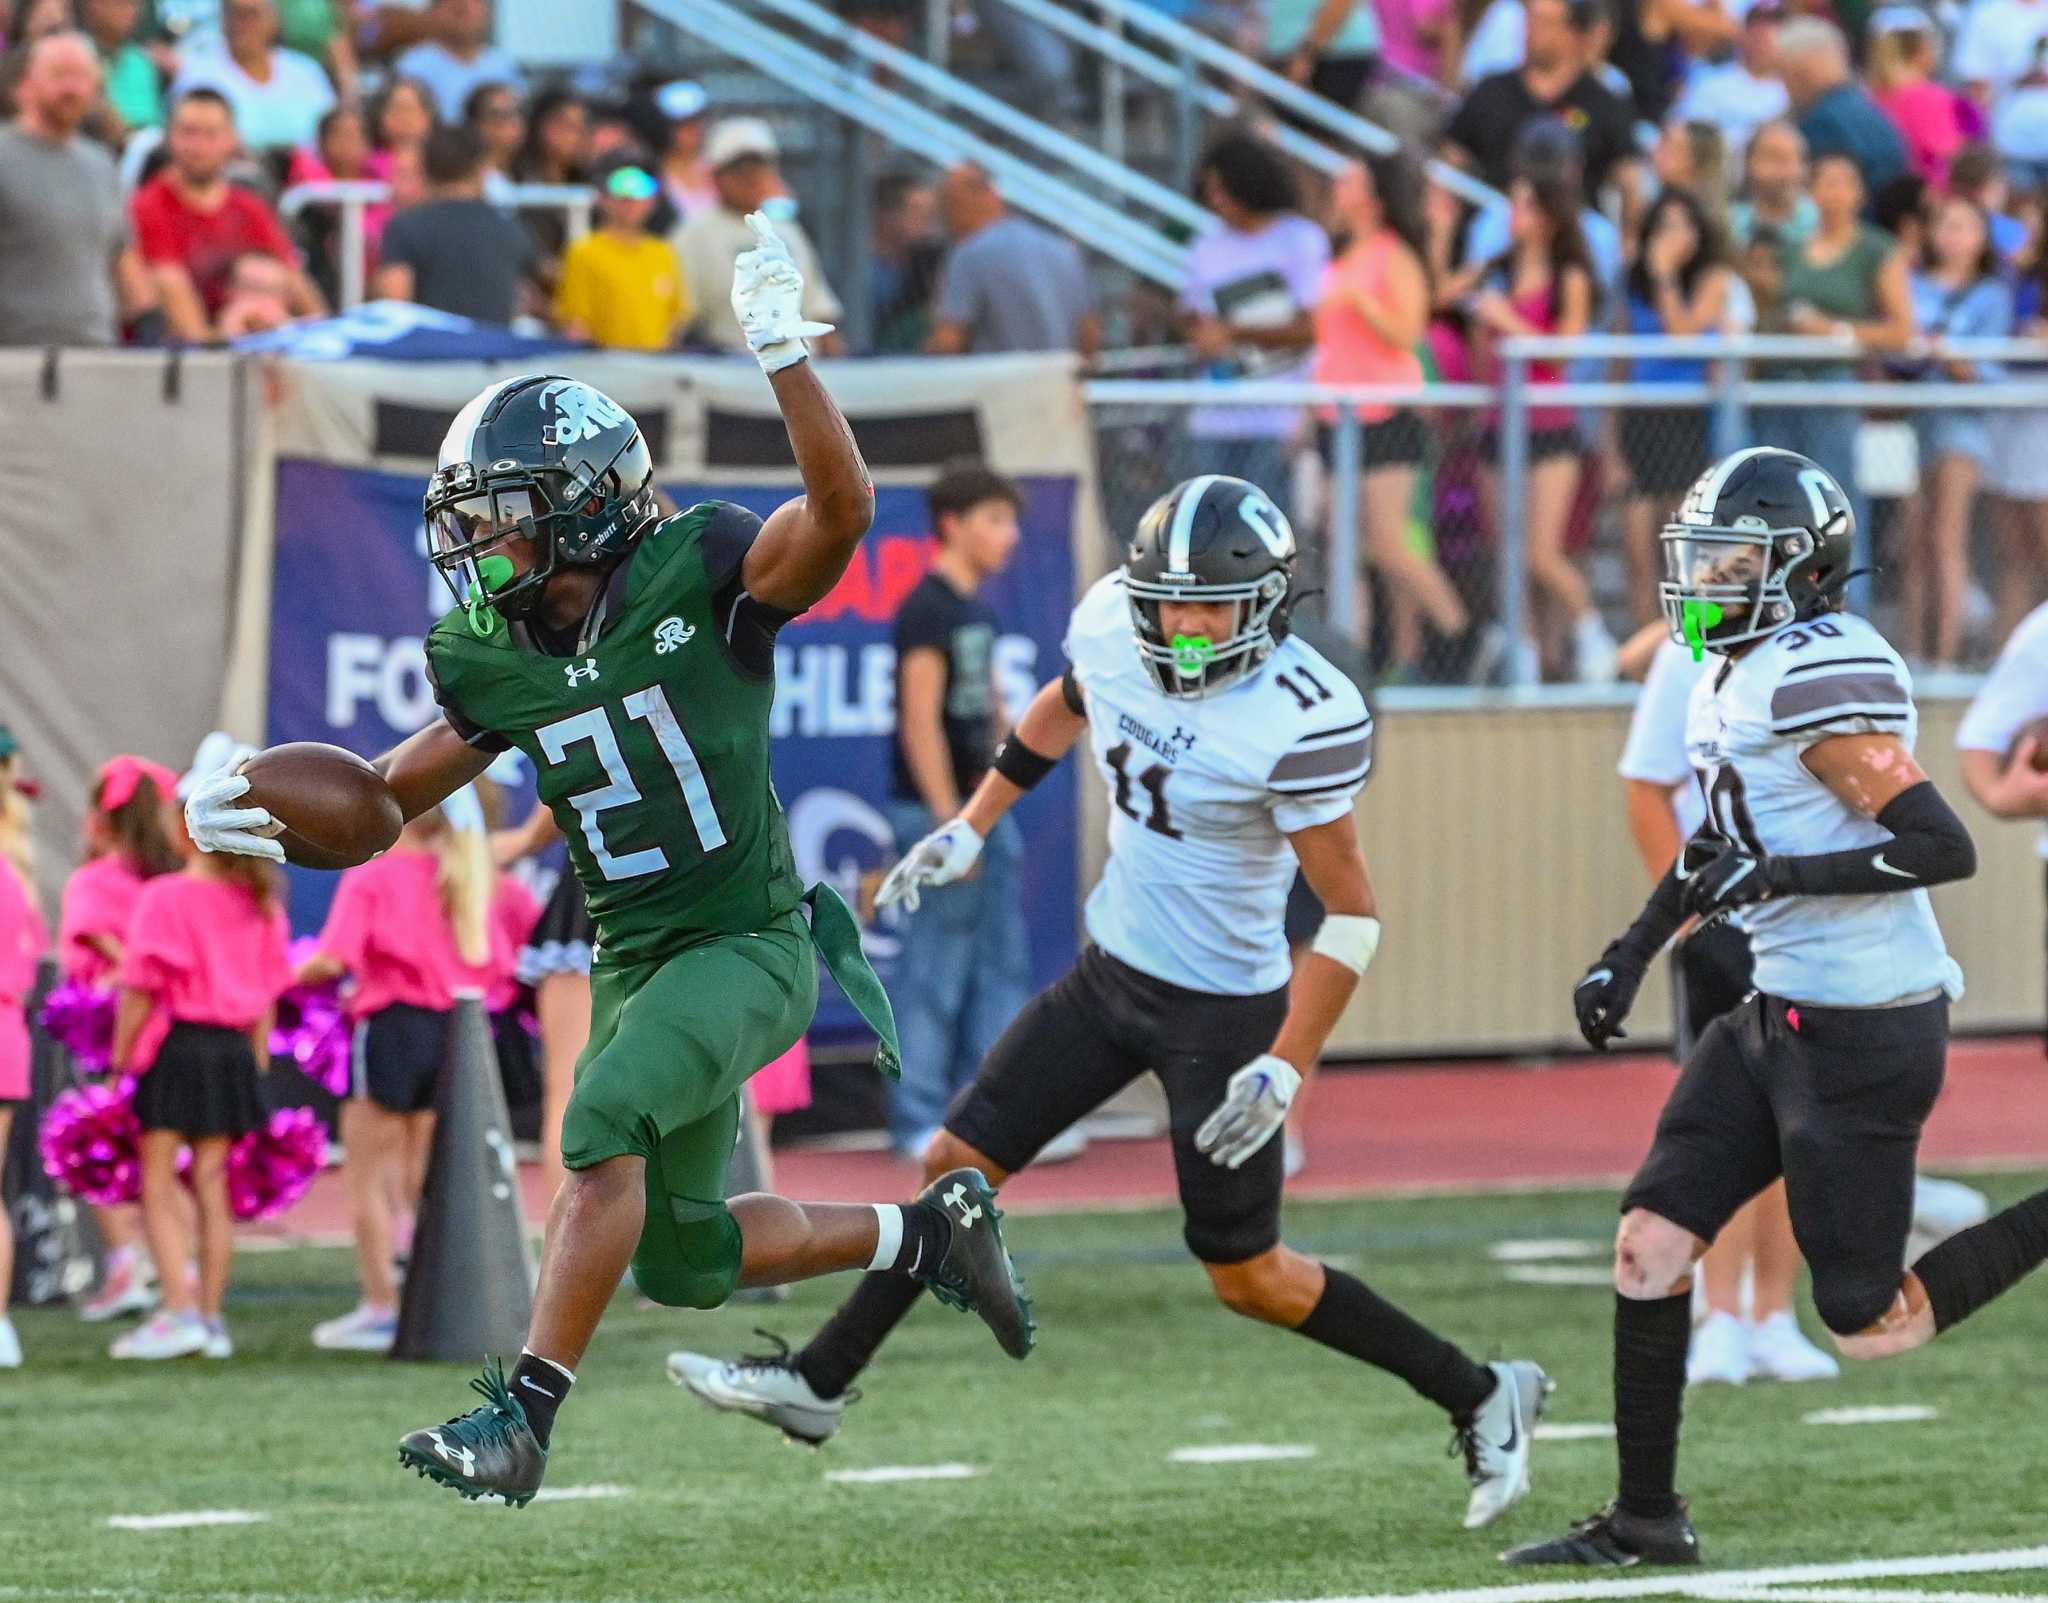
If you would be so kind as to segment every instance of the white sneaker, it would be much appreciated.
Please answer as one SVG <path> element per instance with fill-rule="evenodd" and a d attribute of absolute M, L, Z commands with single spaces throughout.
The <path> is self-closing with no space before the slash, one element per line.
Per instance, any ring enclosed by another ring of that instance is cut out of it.
<path fill-rule="evenodd" d="M 1059 1163 L 1079 1158 L 1088 1150 L 1090 1139 L 1086 1132 L 1077 1124 L 1060 1133 L 1042 1147 L 1032 1161 L 1035 1164 Z"/>
<path fill-rule="evenodd" d="M 1606 684 L 1616 682 L 1619 670 L 1619 647 L 1597 612 L 1589 611 L 1578 619 L 1573 629 L 1576 678 L 1583 684 Z"/>
<path fill-rule="evenodd" d="M 222 1321 L 211 1320 L 205 1321 L 206 1331 L 206 1341 L 200 1352 L 204 1358 L 220 1360 L 232 1358 L 234 1354 L 232 1339 Z"/>
<path fill-rule="evenodd" d="M 820 1398 L 797 1370 L 786 1344 L 778 1354 L 723 1360 L 688 1351 L 671 1352 L 665 1364 L 670 1378 L 716 1409 L 748 1415 L 778 1427 L 789 1439 L 816 1447 L 836 1434 L 848 1403 L 858 1395 L 853 1390 L 833 1398 Z"/>
<path fill-rule="evenodd" d="M 157 1291 L 142 1267 L 140 1259 L 132 1256 L 118 1262 L 110 1260 L 106 1279 L 100 1290 L 79 1306 L 80 1319 L 90 1323 L 102 1322 L 118 1317 L 153 1310 L 159 1299 Z"/>
<path fill-rule="evenodd" d="M 1749 1373 L 1752 1378 L 1789 1382 L 1800 1382 L 1838 1379 L 1841 1367 L 1835 1358 L 1806 1337 L 1792 1312 L 1787 1310 L 1771 1316 L 1751 1327 L 1748 1333 Z"/>
<path fill-rule="evenodd" d="M 1533 1428 L 1545 1411 L 1554 1384 L 1540 1367 L 1529 1361 L 1493 1361 L 1487 1366 L 1497 1378 L 1497 1385 L 1469 1422 L 1458 1430 L 1455 1445 L 1464 1452 L 1471 1493 L 1463 1523 L 1465 1529 L 1477 1529 L 1492 1523 L 1529 1492 L 1531 1483 L 1530 1468 Z"/>
<path fill-rule="evenodd" d="M 0 1314 L 0 1369 L 11 1369 L 21 1367 L 23 1360 L 23 1355 L 17 1332 L 5 1314 Z"/>
<path fill-rule="evenodd" d="M 346 1315 L 323 1322 L 313 1329 L 312 1340 L 314 1347 L 324 1350 L 385 1353 L 394 1345 L 398 1320 L 396 1310 L 379 1310 L 364 1302 Z"/>
<path fill-rule="evenodd" d="M 1738 1386 L 1744 1384 L 1751 1372 L 1750 1333 L 1738 1316 L 1715 1310 L 1693 1330 L 1687 1365 L 1687 1385 L 1722 1384 Z"/>
<path fill-rule="evenodd" d="M 149 1321 L 116 1340 L 109 1349 L 111 1358 L 149 1360 L 181 1358 L 202 1352 L 209 1339 L 209 1331 L 204 1321 L 195 1313 L 160 1312 Z"/>
<path fill-rule="evenodd" d="M 1913 1222 L 1909 1239 L 1907 1261 L 1909 1265 L 1936 1245 L 1988 1218 L 1991 1210 L 1988 1198 L 1982 1193 L 1962 1183 L 1920 1175 L 1915 1178 Z"/>

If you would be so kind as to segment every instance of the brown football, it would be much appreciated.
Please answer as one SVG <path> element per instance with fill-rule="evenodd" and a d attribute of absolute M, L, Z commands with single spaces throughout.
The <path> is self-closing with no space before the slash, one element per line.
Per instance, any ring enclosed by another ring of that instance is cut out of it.
<path fill-rule="evenodd" d="M 282 825 L 277 835 L 289 862 L 304 867 L 333 870 L 363 863 L 394 845 L 403 823 L 399 802 L 381 775 L 362 757 L 334 745 L 297 741 L 266 749 L 247 761 L 241 771 L 251 782 L 243 804 L 266 808 Z"/>
<path fill-rule="evenodd" d="M 2006 756 L 2004 766 L 2009 766 L 2020 746 L 2030 738 L 2037 743 L 2032 765 L 2036 772 L 2048 773 L 2048 714 L 2033 720 L 2020 730 Z"/>

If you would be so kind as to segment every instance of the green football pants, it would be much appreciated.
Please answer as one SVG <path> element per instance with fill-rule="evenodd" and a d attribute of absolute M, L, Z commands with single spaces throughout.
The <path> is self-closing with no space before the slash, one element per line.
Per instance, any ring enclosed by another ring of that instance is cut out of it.
<path fill-rule="evenodd" d="M 726 1206 L 724 1182 L 740 1119 L 739 1090 L 749 1077 L 790 1048 L 812 1021 L 818 987 L 815 950 L 802 915 L 794 912 L 763 932 L 712 939 L 661 961 L 613 966 L 600 962 L 592 974 L 593 1026 L 563 1121 L 564 1166 L 577 1171 L 628 1153 L 645 1159 L 646 1219 L 632 1262 L 635 1281 L 644 1294 L 665 1305 L 707 1308 L 722 1305 L 737 1285 L 741 1264 L 740 1231 Z"/>

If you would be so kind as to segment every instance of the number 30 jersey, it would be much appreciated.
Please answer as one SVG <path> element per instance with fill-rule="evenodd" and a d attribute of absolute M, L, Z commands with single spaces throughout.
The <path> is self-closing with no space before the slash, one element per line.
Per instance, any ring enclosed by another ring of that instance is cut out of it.
<path fill-rule="evenodd" d="M 1131 967 L 1185 989 L 1223 995 L 1263 995 L 1286 986 L 1292 973 L 1284 932 L 1285 904 L 1297 863 L 1286 834 L 1348 816 L 1372 764 L 1373 725 L 1360 691 L 1322 656 L 1298 638 L 1285 639 L 1258 670 L 1220 693 L 1199 700 L 1163 694 L 1139 657 L 1120 573 L 1096 582 L 1072 614 L 1065 645 L 1072 673 L 1083 689 L 1092 754 L 1110 792 L 1109 861 L 1084 910 L 1087 932 L 1097 945 Z"/>
<path fill-rule="evenodd" d="M 1838 735 L 1895 734 L 1910 752 L 1918 734 L 1909 673 L 1901 658 L 1868 621 L 1854 614 L 1837 613 L 1786 627 L 1699 679 L 1688 707 L 1687 747 L 1708 807 L 1707 830 L 1760 855 L 1810 855 L 1879 844 L 1890 838 L 1884 829 L 1843 802 L 1807 769 L 1801 758 L 1812 745 Z M 1925 888 L 1880 895 L 1775 898 L 1743 908 L 1739 921 L 1751 933 L 1756 988 L 1775 997 L 1821 1005 L 1878 1006 L 1938 990 L 1961 996 L 1962 973 L 1948 953 Z"/>

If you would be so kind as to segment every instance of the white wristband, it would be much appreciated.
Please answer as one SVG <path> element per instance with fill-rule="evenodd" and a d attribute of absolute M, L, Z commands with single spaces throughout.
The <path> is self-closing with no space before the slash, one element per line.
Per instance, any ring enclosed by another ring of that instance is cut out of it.
<path fill-rule="evenodd" d="M 1330 913 L 1325 918 L 1311 946 L 1312 951 L 1341 964 L 1362 977 L 1375 955 L 1381 934 L 1381 923 L 1376 917 Z"/>
<path fill-rule="evenodd" d="M 764 373 L 770 375 L 807 358 L 809 353 L 806 341 L 801 337 L 794 337 L 759 348 L 753 352 Z"/>

